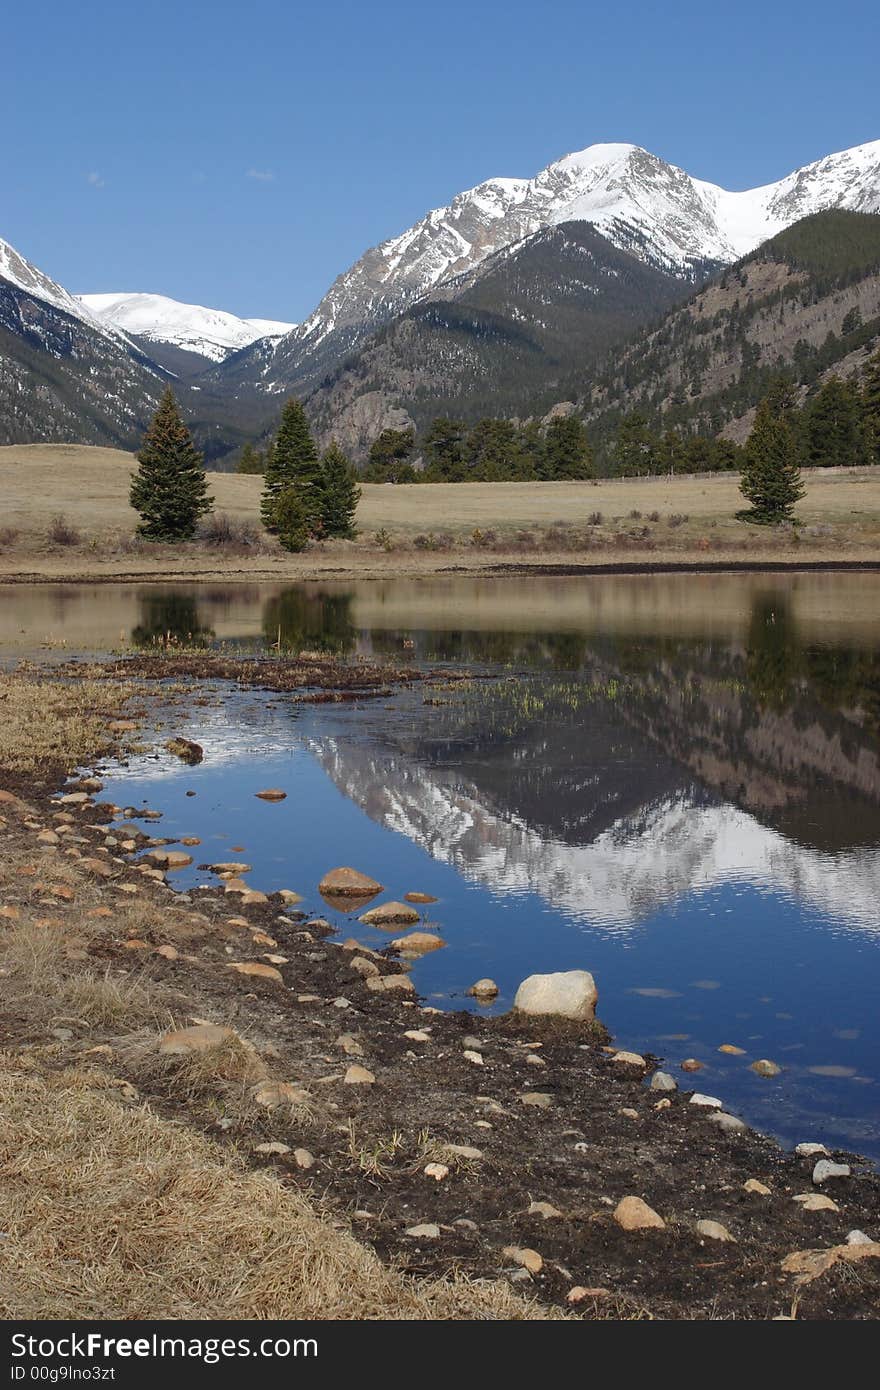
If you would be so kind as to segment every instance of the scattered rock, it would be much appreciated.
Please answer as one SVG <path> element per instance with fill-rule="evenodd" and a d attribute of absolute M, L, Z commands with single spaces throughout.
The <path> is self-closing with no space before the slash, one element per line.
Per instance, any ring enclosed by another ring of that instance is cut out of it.
<path fill-rule="evenodd" d="M 278 890 L 278 895 L 286 905 L 290 906 L 302 901 L 302 896 L 294 891 L 289 889 Z"/>
<path fill-rule="evenodd" d="M 365 924 L 377 927 L 386 927 L 411 924 L 417 923 L 420 919 L 419 913 L 405 903 L 392 901 L 378 906 L 365 913 L 360 919 Z"/>
<path fill-rule="evenodd" d="M 627 1051 L 620 1051 L 612 1054 L 611 1061 L 614 1063 L 621 1063 L 627 1065 L 645 1068 L 647 1064 L 643 1056 Z"/>
<path fill-rule="evenodd" d="M 348 1056 L 364 1056 L 364 1049 L 351 1033 L 345 1033 L 337 1037 L 335 1045 L 343 1050 Z"/>
<path fill-rule="evenodd" d="M 189 765 L 195 765 L 202 762 L 204 755 L 204 750 L 199 744 L 181 737 L 175 737 L 166 742 L 164 746 L 167 751 Z"/>
<path fill-rule="evenodd" d="M 735 1045 L 724 1043 L 718 1049 L 719 1053 L 735 1056 L 740 1056 L 745 1055 L 745 1049 L 739 1047 Z"/>
<path fill-rule="evenodd" d="M 871 1238 L 860 1230 L 854 1229 L 849 1232 L 844 1240 L 846 1244 L 852 1246 L 861 1246 L 874 1244 Z"/>
<path fill-rule="evenodd" d="M 144 861 L 159 869 L 167 870 L 177 870 L 187 867 L 193 863 L 192 856 L 183 851 L 153 850 L 144 856 Z"/>
<path fill-rule="evenodd" d="M 712 1219 L 702 1219 L 696 1222 L 695 1230 L 701 1237 L 722 1242 L 736 1243 L 736 1239 L 725 1226 Z"/>
<path fill-rule="evenodd" d="M 681 1062 L 680 1069 L 686 1072 L 696 1072 L 703 1069 L 704 1064 L 695 1058 L 688 1058 Z"/>
<path fill-rule="evenodd" d="M 210 1024 L 202 1024 L 166 1032 L 159 1040 L 158 1050 L 167 1055 L 184 1055 L 194 1052 L 201 1052 L 217 1046 L 236 1037 L 235 1031 L 228 1027 Z"/>
<path fill-rule="evenodd" d="M 315 1165 L 316 1160 L 313 1154 L 306 1148 L 299 1147 L 294 1149 L 294 1159 L 298 1167 L 303 1170 L 309 1170 Z"/>
<path fill-rule="evenodd" d="M 589 1298 L 597 1298 L 610 1296 L 610 1292 L 608 1289 L 601 1287 L 592 1288 L 578 1285 L 573 1287 L 567 1294 L 567 1302 L 572 1305 L 577 1305 Z"/>
<path fill-rule="evenodd" d="M 438 901 L 437 897 L 421 892 L 407 892 L 404 896 L 405 902 L 420 904 L 431 904 Z"/>
<path fill-rule="evenodd" d="M 240 962 L 236 963 L 229 963 L 228 968 L 234 970 L 239 974 L 267 979 L 283 984 L 283 977 L 277 968 L 257 962 Z"/>
<path fill-rule="evenodd" d="M 465 1049 L 462 1054 L 465 1060 L 475 1065 L 484 1065 L 484 1060 L 481 1053 L 471 1049 Z"/>
<path fill-rule="evenodd" d="M 81 860 L 82 867 L 94 876 L 102 878 L 108 878 L 112 877 L 115 871 L 111 863 L 105 860 L 96 858 L 85 858 Z M 54 890 L 56 896 L 64 896 L 63 892 L 59 892 L 58 889 Z"/>
<path fill-rule="evenodd" d="M 284 790 L 276 788 L 270 788 L 256 792 L 255 796 L 260 799 L 269 802 L 279 802 L 286 799 L 287 794 Z"/>
<path fill-rule="evenodd" d="M 426 1165 L 423 1171 L 428 1176 L 439 1182 L 448 1177 L 450 1171 L 448 1165 L 438 1162 L 431 1162 Z"/>
<path fill-rule="evenodd" d="M 507 1246 L 502 1249 L 503 1257 L 511 1260 L 516 1264 L 525 1269 L 531 1274 L 539 1274 L 543 1268 L 544 1262 L 539 1252 L 527 1247 Z"/>
<path fill-rule="evenodd" d="M 700 1093 L 693 1093 L 690 1098 L 690 1104 L 702 1107 L 720 1110 L 724 1107 L 720 1099 Z"/>
<path fill-rule="evenodd" d="M 851 1176 L 851 1170 L 849 1165 L 836 1163 L 827 1159 L 820 1159 L 813 1168 L 812 1179 L 813 1183 L 818 1185 L 830 1179 L 837 1178 L 847 1178 Z"/>
<path fill-rule="evenodd" d="M 413 1226 L 405 1230 L 405 1235 L 412 1238 L 419 1239 L 438 1239 L 440 1235 L 440 1230 L 438 1225 L 434 1223 L 422 1223 Z"/>
<path fill-rule="evenodd" d="M 491 999 L 496 997 L 499 993 L 499 989 L 495 981 L 489 978 L 484 978 L 477 981 L 467 990 L 467 994 L 478 999 Z"/>
<path fill-rule="evenodd" d="M 706 1115 L 706 1119 L 715 1124 L 724 1131 L 730 1133 L 747 1131 L 748 1127 L 740 1118 L 722 1110 L 712 1110 Z"/>
<path fill-rule="evenodd" d="M 252 866 L 246 863 L 235 861 L 213 863 L 208 866 L 210 870 L 216 874 L 221 875 L 226 874 L 235 876 L 252 871 Z"/>
<path fill-rule="evenodd" d="M 583 969 L 545 974 L 537 974 L 527 977 L 519 986 L 514 1001 L 514 1008 L 532 1016 L 558 1016 L 588 1022 L 594 1019 L 598 992 L 592 975 Z"/>
<path fill-rule="evenodd" d="M 300 1105 L 309 1102 L 308 1092 L 289 1083 L 269 1080 L 265 1080 L 257 1084 L 251 1092 L 255 1103 L 264 1108 L 271 1109 L 284 1105 Z"/>
<path fill-rule="evenodd" d="M 374 1085 L 376 1079 L 373 1073 L 359 1064 L 354 1064 L 347 1069 L 344 1078 L 344 1084 L 349 1085 Z"/>
<path fill-rule="evenodd" d="M 290 1146 L 279 1141 L 271 1141 L 255 1145 L 253 1152 L 261 1154 L 281 1156 L 290 1153 Z"/>
<path fill-rule="evenodd" d="M 520 1103 L 526 1106 L 545 1109 L 550 1107 L 553 1102 L 553 1098 L 550 1093 L 534 1091 L 523 1092 L 519 1097 Z"/>
<path fill-rule="evenodd" d="M 363 956 L 359 955 L 354 957 L 350 962 L 350 969 L 365 978 L 378 976 L 380 972 L 378 966 L 372 961 Z"/>
<path fill-rule="evenodd" d="M 819 1155 L 829 1157 L 829 1150 L 822 1143 L 808 1142 L 804 1142 L 797 1145 L 795 1149 L 795 1153 L 803 1157 L 811 1157 Z"/>
<path fill-rule="evenodd" d="M 428 1043 L 430 1040 L 430 1035 L 423 1030 L 406 1030 L 403 1035 L 408 1040 L 421 1043 Z"/>
<path fill-rule="evenodd" d="M 833 1200 L 826 1195 L 821 1193 L 796 1194 L 792 1200 L 800 1204 L 801 1208 L 808 1211 L 825 1210 L 839 1212 L 840 1208 Z"/>
<path fill-rule="evenodd" d="M 396 993 L 414 993 L 415 989 L 412 983 L 405 974 L 394 974 L 367 979 L 366 984 L 368 989 L 375 992 Z"/>
<path fill-rule="evenodd" d="M 743 1185 L 743 1191 L 757 1195 L 768 1196 L 772 1195 L 771 1190 L 768 1186 L 756 1179 L 749 1179 Z"/>
<path fill-rule="evenodd" d="M 774 1062 L 768 1059 L 758 1059 L 750 1065 L 750 1069 L 758 1075 L 762 1077 L 770 1078 L 778 1076 L 781 1072 L 781 1068 Z"/>
<path fill-rule="evenodd" d="M 381 885 L 375 880 L 350 867 L 340 867 L 330 871 L 324 876 L 319 885 L 319 892 L 325 896 L 347 898 L 351 897 L 356 898 L 371 897 L 383 890 Z"/>
<path fill-rule="evenodd" d="M 627 1196 L 620 1200 L 613 1213 L 613 1218 L 620 1227 L 627 1231 L 632 1231 L 651 1228 L 664 1229 L 666 1225 L 665 1221 L 638 1196 Z"/>
<path fill-rule="evenodd" d="M 443 1148 L 446 1153 L 463 1159 L 474 1161 L 483 1159 L 483 1152 L 479 1149 L 472 1146 L 453 1143 L 444 1143 Z"/>
<path fill-rule="evenodd" d="M 543 1201 L 532 1201 L 528 1209 L 529 1215 L 539 1215 L 545 1220 L 553 1219 L 562 1217 L 562 1212 L 550 1203 Z"/>
<path fill-rule="evenodd" d="M 179 956 L 179 952 L 175 947 L 169 944 L 163 944 L 156 948 L 156 954 L 170 961 L 178 960 Z"/>
<path fill-rule="evenodd" d="M 393 939 L 390 945 L 404 954 L 422 955 L 445 947 L 446 943 L 442 938 L 432 933 L 420 931 L 415 931 L 404 936 Z"/>
<path fill-rule="evenodd" d="M 650 1089 L 655 1091 L 666 1092 L 672 1092 L 677 1090 L 677 1084 L 672 1076 L 668 1073 L 662 1071 L 658 1071 L 652 1076 L 650 1084 Z"/>

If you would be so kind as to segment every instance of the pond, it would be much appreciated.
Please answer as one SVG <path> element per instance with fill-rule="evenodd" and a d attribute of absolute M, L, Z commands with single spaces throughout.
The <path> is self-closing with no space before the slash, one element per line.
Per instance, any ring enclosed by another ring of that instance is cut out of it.
<path fill-rule="evenodd" d="M 180 731 L 205 746 L 204 763 L 191 769 L 168 755 L 138 757 L 108 774 L 108 791 L 119 804 L 161 809 L 163 835 L 201 836 L 203 860 L 246 859 L 254 887 L 295 889 L 339 930 L 380 948 L 391 938 L 322 902 L 315 887 L 327 868 L 351 863 L 386 886 L 380 902 L 416 890 L 438 898 L 424 913 L 447 944 L 414 964 L 414 984 L 438 1008 L 480 1008 L 465 990 L 483 975 L 498 981 L 497 1010 L 509 1008 L 518 983 L 529 973 L 586 967 L 598 980 L 600 1015 L 621 1047 L 662 1056 L 670 1070 L 784 1141 L 819 1140 L 880 1158 L 880 574 L 697 575 L 483 580 L 456 578 L 324 586 L 35 586 L 1 596 L 0 656 L 25 647 L 140 648 L 179 642 L 278 652 L 317 648 L 471 669 L 479 678 L 356 705 L 303 705 L 290 696 L 216 687 Z M 196 866 L 173 877 L 182 888 L 213 880 Z M 750 1063 L 765 1057 L 782 1068 L 774 1079 L 755 1075 Z M 270 805 L 254 797 L 263 786 L 283 787 L 287 800 Z M 677 1071 L 688 1057 L 704 1064 L 695 1077 Z"/>

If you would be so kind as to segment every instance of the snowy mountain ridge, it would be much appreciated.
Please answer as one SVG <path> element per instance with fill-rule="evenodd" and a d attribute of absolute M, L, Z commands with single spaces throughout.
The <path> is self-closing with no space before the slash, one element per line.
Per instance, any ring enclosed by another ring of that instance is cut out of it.
<path fill-rule="evenodd" d="M 163 295 L 137 292 L 81 294 L 77 300 L 98 322 L 149 341 L 168 344 L 200 355 L 214 362 L 221 362 L 232 353 L 262 338 L 278 338 L 294 330 L 295 324 L 258 318 L 242 319 L 229 312 L 181 302 Z"/>
<path fill-rule="evenodd" d="M 40 270 L 17 251 L 11 244 L 0 238 L 0 280 L 4 280 L 37 299 L 84 323 L 92 329 L 117 340 L 124 337 L 113 325 L 101 321 L 89 307 Z"/>
<path fill-rule="evenodd" d="M 494 178 L 459 194 L 446 206 L 434 209 L 409 229 L 371 249 L 337 279 L 311 315 L 275 346 L 275 361 L 261 364 L 261 377 L 281 382 L 306 364 L 334 334 L 345 349 L 443 283 L 471 269 L 492 254 L 552 226 L 571 221 L 588 221 L 615 245 L 671 273 L 687 277 L 695 262 L 733 262 L 800 218 L 830 208 L 880 213 L 880 140 L 816 160 L 776 182 L 738 193 L 699 179 L 633 144 L 598 144 L 562 157 L 532 178 Z"/>

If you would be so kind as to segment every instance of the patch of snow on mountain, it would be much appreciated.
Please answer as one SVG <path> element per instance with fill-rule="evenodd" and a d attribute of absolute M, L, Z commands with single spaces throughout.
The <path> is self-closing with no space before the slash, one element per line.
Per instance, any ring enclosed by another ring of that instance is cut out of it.
<path fill-rule="evenodd" d="M 262 338 L 278 338 L 291 331 L 297 325 L 266 319 L 242 319 L 228 312 L 180 302 L 165 296 L 146 293 L 122 293 L 83 294 L 78 301 L 100 321 L 131 335 L 156 342 L 169 344 L 201 355 L 216 362 Z"/>

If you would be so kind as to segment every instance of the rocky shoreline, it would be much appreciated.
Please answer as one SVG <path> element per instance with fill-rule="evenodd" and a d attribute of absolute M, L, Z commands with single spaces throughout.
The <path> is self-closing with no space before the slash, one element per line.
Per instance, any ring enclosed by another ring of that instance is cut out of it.
<path fill-rule="evenodd" d="M 47 1030 L 38 1013 L 12 1004 L 5 1010 L 6 1053 L 48 1067 L 109 1068 L 122 1104 L 149 1108 L 308 1194 L 390 1264 L 422 1278 L 461 1272 L 476 1280 L 506 1280 L 527 1295 L 586 1318 L 868 1318 L 876 1316 L 880 1279 L 880 1175 L 845 1153 L 787 1152 L 724 1111 L 720 1099 L 691 1092 L 650 1057 L 618 1052 L 582 1000 L 578 1017 L 441 1012 L 420 1002 L 396 947 L 340 941 L 320 912 L 318 885 L 292 882 L 287 893 L 265 895 L 245 881 L 240 863 L 219 864 L 217 886 L 181 894 L 172 890 L 175 864 L 199 851 L 162 838 L 160 814 L 115 806 L 102 796 L 99 777 L 61 785 L 60 764 L 34 779 L 0 774 L 4 867 L 0 881 L 0 929 L 6 938 L 23 923 L 60 941 L 65 970 L 90 972 L 155 993 L 166 1019 L 164 1027 L 66 1017 Z M 105 663 L 100 676 L 158 678 L 141 663 Z M 281 689 L 314 690 L 319 679 L 308 659 Z M 136 719 L 108 722 L 108 734 L 120 745 L 139 728 Z M 422 673 L 376 673 L 373 690 Z M 167 675 L 206 677 L 190 665 Z"/>

